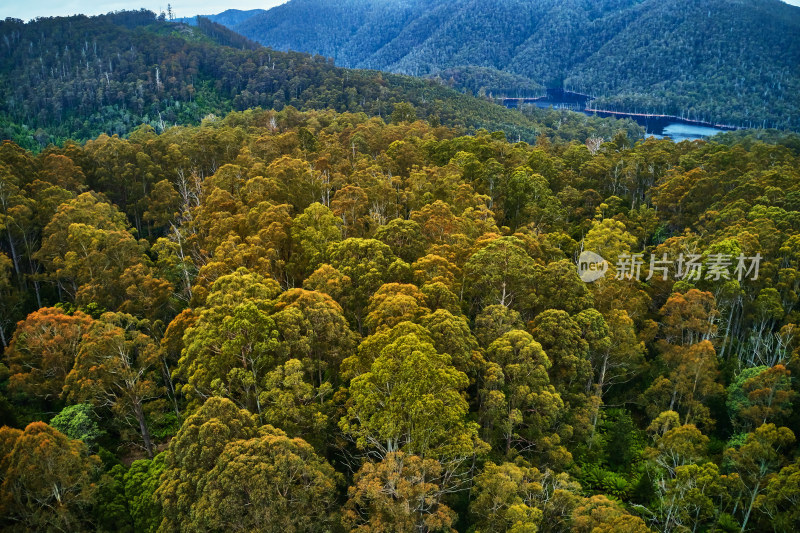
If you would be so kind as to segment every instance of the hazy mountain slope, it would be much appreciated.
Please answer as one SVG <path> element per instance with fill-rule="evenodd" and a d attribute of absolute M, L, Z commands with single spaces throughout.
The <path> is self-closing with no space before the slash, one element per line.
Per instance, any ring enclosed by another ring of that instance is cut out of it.
<path fill-rule="evenodd" d="M 243 23 L 253 16 L 263 14 L 268 11 L 261 9 L 242 10 L 236 9 L 229 9 L 218 14 L 208 15 L 200 15 L 189 17 L 182 17 L 174 20 L 177 22 L 184 22 L 193 25 L 197 25 L 197 17 L 203 17 L 219 24 L 225 25 L 230 28 L 236 25 Z"/>
<path fill-rule="evenodd" d="M 336 67 L 324 57 L 274 51 L 250 42 L 230 30 L 200 17 L 198 27 L 158 19 L 149 11 L 137 11 L 94 17 L 43 18 L 27 23 L 10 19 L 0 23 L 0 88 L 5 96 L 0 102 L 0 139 L 13 139 L 29 148 L 37 148 L 69 138 L 86 139 L 103 133 L 124 135 L 145 122 L 160 131 L 172 125 L 198 123 L 204 116 L 257 107 L 281 109 L 290 105 L 300 109 L 334 109 L 390 118 L 397 102 L 412 102 L 419 118 L 469 129 L 505 130 L 510 137 L 533 141 L 539 133 L 552 131 L 545 123 L 558 123 L 545 116 L 534 118 L 461 93 L 436 82 L 404 76 Z M 631 124 L 593 121 L 572 117 L 578 128 L 566 136 L 583 141 L 593 132 L 584 129 L 602 125 L 607 136 Z M 506 75 L 507 86 L 515 78 Z"/>
<path fill-rule="evenodd" d="M 432 75 L 448 70 L 449 74 L 469 66 L 506 71 L 546 86 L 561 85 L 600 96 L 599 104 L 627 110 L 646 110 L 738 123 L 800 128 L 800 9 L 775 0 L 538 0 L 500 0 L 490 3 L 479 0 L 341 0 L 294 0 L 232 26 L 247 37 L 277 49 L 306 51 L 332 57 L 341 66 L 374 68 L 415 75 Z M 455 77 L 465 87 L 501 91 L 508 87 L 491 86 L 491 76 L 474 79 L 467 72 Z"/>
<path fill-rule="evenodd" d="M 213 21 L 223 25 L 230 26 L 240 24 L 248 20 L 254 16 L 266 13 L 268 11 L 261 9 L 242 10 L 234 9 L 230 9 L 221 13 L 206 17 Z"/>

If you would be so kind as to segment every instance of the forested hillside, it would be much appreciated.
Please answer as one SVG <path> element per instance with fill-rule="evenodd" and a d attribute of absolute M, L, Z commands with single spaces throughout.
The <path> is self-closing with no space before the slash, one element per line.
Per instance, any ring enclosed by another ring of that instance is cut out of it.
<path fill-rule="evenodd" d="M 265 13 L 251 15 L 231 26 L 249 38 L 278 49 L 306 51 L 332 57 L 341 66 L 378 69 L 423 76 L 441 76 L 457 86 L 508 95 L 535 94 L 545 87 L 562 87 L 597 96 L 596 106 L 624 111 L 660 113 L 740 126 L 800 129 L 800 38 L 800 9 L 776 0 L 714 0 L 699 2 L 688 0 L 504 0 L 496 2 L 473 0 L 348 0 L 333 2 L 326 0 L 292 0 Z M 468 66 L 508 73 L 529 80 L 515 87 L 506 76 L 486 76 L 486 70 L 469 73 Z"/>
<path fill-rule="evenodd" d="M 216 23 L 230 27 L 239 24 L 252 17 L 266 12 L 266 10 L 260 9 L 245 10 L 229 9 L 221 13 L 201 15 L 203 18 L 207 18 Z M 178 20 L 192 24 L 196 24 L 197 20 L 196 17 L 183 17 Z"/>
<path fill-rule="evenodd" d="M 398 105 L 389 122 L 357 112 L 247 110 L 162 132 L 144 125 L 125 138 L 105 136 L 30 153 L 10 142 L 0 144 L 0 427 L 0 527 L 13 531 L 299 531 L 498 532 L 797 531 L 800 526 L 797 449 L 800 355 L 800 158 L 795 137 L 770 145 L 739 133 L 725 137 L 727 144 L 593 138 L 569 143 L 540 138 L 535 146 L 482 130 L 471 136 L 415 118 L 412 106 Z M 606 275 L 589 283 L 575 264 L 582 249 L 605 257 Z"/>
<path fill-rule="evenodd" d="M 525 115 L 477 98 L 472 98 L 433 82 L 402 76 L 338 68 L 322 57 L 296 53 L 281 53 L 260 46 L 211 21 L 201 18 L 197 27 L 169 22 L 148 11 L 124 12 L 95 17 L 43 18 L 27 23 L 9 18 L 0 23 L 0 88 L 5 96 L 0 101 L 0 138 L 14 140 L 30 150 L 71 139 L 84 140 L 103 133 L 125 135 L 144 122 L 159 131 L 174 125 L 198 124 L 204 117 L 257 107 L 280 109 L 288 105 L 301 109 L 333 109 L 389 118 L 398 102 L 411 102 L 421 118 L 473 131 L 480 127 L 505 131 L 512 137 L 532 141 L 541 133 L 553 135 L 553 131 L 543 126 L 541 117 Z M 577 128 L 596 128 L 601 136 L 613 135 L 620 127 L 635 135 L 643 133 L 635 124 L 564 116 L 564 120 L 577 124 Z M 573 138 L 584 140 L 587 136 L 582 132 Z"/>

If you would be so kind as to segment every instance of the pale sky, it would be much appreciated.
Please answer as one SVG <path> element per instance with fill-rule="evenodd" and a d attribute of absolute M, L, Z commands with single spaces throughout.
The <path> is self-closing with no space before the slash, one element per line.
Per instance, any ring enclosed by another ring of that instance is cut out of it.
<path fill-rule="evenodd" d="M 199 14 L 216 14 L 231 8 L 244 10 L 260 8 L 265 10 L 283 3 L 287 0 L 235 0 L 231 1 L 209 0 L 126 0 L 95 1 L 85 0 L 35 0 L 29 3 L 21 0 L 0 0 L 0 20 L 10 17 L 27 20 L 42 16 L 63 16 L 77 14 L 95 15 L 121 10 L 134 10 L 142 8 L 148 9 L 156 13 L 166 10 L 167 4 L 171 4 L 173 11 L 177 17 L 187 17 Z"/>
<path fill-rule="evenodd" d="M 231 1 L 213 0 L 109 0 L 100 2 L 88 0 L 35 0 L 29 3 L 21 0 L 0 0 L 0 20 L 11 17 L 27 20 L 41 16 L 63 16 L 81 13 L 88 15 L 102 14 L 112 11 L 145 8 L 157 13 L 165 11 L 168 3 L 172 5 L 172 9 L 177 17 L 186 17 L 201 14 L 216 14 L 231 8 L 244 10 L 257 8 L 266 9 L 283 3 L 287 0 L 235 0 Z M 800 0 L 783 0 L 790 4 L 800 7 Z"/>

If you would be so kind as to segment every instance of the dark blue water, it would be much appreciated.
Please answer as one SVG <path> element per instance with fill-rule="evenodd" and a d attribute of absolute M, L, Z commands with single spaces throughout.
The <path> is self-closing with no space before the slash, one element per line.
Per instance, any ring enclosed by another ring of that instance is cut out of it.
<path fill-rule="evenodd" d="M 521 103 L 535 106 L 541 108 L 565 109 L 589 115 L 610 116 L 617 118 L 630 118 L 645 128 L 647 137 L 668 138 L 676 142 L 691 140 L 703 139 L 721 132 L 725 130 L 710 125 L 700 124 L 675 117 L 669 117 L 621 113 L 617 114 L 585 111 L 591 99 L 589 96 L 556 89 L 548 89 L 547 96 L 536 99 L 532 98 L 520 101 L 516 99 L 505 99 L 503 102 L 506 107 L 515 108 Z"/>

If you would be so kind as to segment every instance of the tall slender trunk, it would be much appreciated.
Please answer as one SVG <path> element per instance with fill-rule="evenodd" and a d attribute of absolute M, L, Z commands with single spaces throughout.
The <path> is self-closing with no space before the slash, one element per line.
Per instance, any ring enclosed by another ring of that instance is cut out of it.
<path fill-rule="evenodd" d="M 146 422 L 141 403 L 138 401 L 134 403 L 134 412 L 140 427 L 140 430 L 144 445 L 149 458 L 153 458 L 153 448 L 150 434 Z"/>
<path fill-rule="evenodd" d="M 595 396 L 598 400 L 595 411 L 592 417 L 592 427 L 589 440 L 589 449 L 591 449 L 593 444 L 593 438 L 596 431 L 596 428 L 599 416 L 600 407 L 602 404 L 603 389 L 605 381 L 605 375 L 607 371 L 608 361 L 608 354 L 603 359 L 599 376 L 598 377 L 598 382 L 595 386 Z"/>
<path fill-rule="evenodd" d="M 19 257 L 17 253 L 13 238 L 9 227 L 7 227 L 7 232 L 10 249 L 15 272 L 21 282 L 21 275 L 19 263 Z"/>
<path fill-rule="evenodd" d="M 755 489 L 754 487 L 747 510 L 745 513 L 740 531 L 740 533 L 743 533 L 746 529 L 747 524 L 749 520 L 754 503 L 760 487 L 760 481 L 756 483 Z"/>
<path fill-rule="evenodd" d="M 168 364 L 167 363 L 166 358 L 162 357 L 161 359 L 162 365 L 162 375 L 168 387 L 170 399 L 171 399 L 176 416 L 180 417 L 180 413 L 175 392 L 174 386 Z"/>

